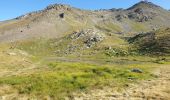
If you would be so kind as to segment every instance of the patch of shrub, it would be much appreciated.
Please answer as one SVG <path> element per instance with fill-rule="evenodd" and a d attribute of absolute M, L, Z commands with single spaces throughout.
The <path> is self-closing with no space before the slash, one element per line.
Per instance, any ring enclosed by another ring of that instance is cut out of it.
<path fill-rule="evenodd" d="M 111 57 L 114 56 L 128 56 L 129 55 L 129 51 L 123 49 L 115 48 L 113 49 L 106 50 L 106 54 L 105 52 L 106 55 Z"/>

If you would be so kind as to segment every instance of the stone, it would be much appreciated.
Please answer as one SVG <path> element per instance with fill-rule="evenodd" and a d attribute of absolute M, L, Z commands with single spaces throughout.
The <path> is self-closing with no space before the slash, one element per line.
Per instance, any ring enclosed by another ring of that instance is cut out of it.
<path fill-rule="evenodd" d="M 13 52 L 8 52 L 10 53 L 6 53 L 11 56 L 16 56 L 17 54 Z"/>
<path fill-rule="evenodd" d="M 59 14 L 60 19 L 61 18 L 64 18 L 64 15 L 66 14 L 63 13 Z"/>
<path fill-rule="evenodd" d="M 140 69 L 138 68 L 135 68 L 131 69 L 131 72 L 139 73 L 143 73 L 144 72 Z"/>

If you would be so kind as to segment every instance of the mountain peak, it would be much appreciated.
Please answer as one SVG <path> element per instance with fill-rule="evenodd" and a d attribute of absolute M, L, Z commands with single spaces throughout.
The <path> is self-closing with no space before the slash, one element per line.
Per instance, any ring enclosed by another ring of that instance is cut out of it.
<path fill-rule="evenodd" d="M 136 4 L 129 8 L 127 9 L 129 10 L 139 8 L 161 8 L 161 7 L 151 2 L 145 1 L 141 1 L 137 3 Z"/>

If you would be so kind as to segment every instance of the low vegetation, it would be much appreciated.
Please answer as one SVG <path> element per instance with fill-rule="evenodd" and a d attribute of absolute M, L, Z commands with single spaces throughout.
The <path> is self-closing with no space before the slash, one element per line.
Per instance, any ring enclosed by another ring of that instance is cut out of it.
<path fill-rule="evenodd" d="M 43 98 L 46 96 L 50 96 L 50 98 L 57 99 L 64 99 L 64 97 L 68 97 L 70 98 L 72 97 L 74 92 L 82 91 L 86 91 L 90 89 L 94 89 L 101 88 L 107 86 L 116 86 L 121 88 L 122 87 L 126 87 L 126 84 L 140 80 L 152 78 L 152 76 L 149 71 L 149 70 L 146 66 L 134 65 L 125 66 L 105 65 L 100 65 L 102 66 L 91 64 L 82 63 L 66 62 L 48 62 L 47 64 L 48 68 L 43 71 L 34 73 L 35 74 L 25 75 L 13 76 L 0 78 L 0 82 L 1 86 L 3 84 L 11 86 L 16 89 L 17 89 L 19 94 L 23 94 L 32 95 L 32 97 L 36 96 Z M 131 69 L 135 67 L 139 68 L 144 71 L 142 72 L 144 73 L 139 73 L 131 72 Z"/>
<path fill-rule="evenodd" d="M 13 43 L 6 45 L 1 44 L 0 54 L 1 58 L 0 59 L 5 65 L 0 63 L 0 70 L 2 71 L 0 79 L 0 87 L 6 85 L 12 88 L 19 95 L 25 95 L 29 98 L 40 98 L 44 99 L 48 97 L 55 100 L 56 99 L 73 98 L 75 93 L 82 92 L 87 92 L 94 89 L 101 89 L 107 86 L 116 87 L 120 89 L 128 87 L 128 84 L 139 82 L 142 80 L 146 80 L 158 77 L 154 75 L 151 72 L 160 65 L 169 64 L 169 56 L 154 56 L 150 54 L 157 54 L 159 48 L 154 48 L 159 46 L 165 50 L 160 52 L 168 54 L 169 46 L 169 39 L 164 37 L 169 37 L 169 29 L 159 30 L 154 33 L 141 34 L 134 37 L 130 38 L 128 42 L 118 35 L 112 35 L 104 34 L 103 40 L 94 43 L 91 47 L 87 47 L 84 41 L 87 37 L 83 34 L 79 34 L 72 38 L 71 39 L 72 34 L 59 39 L 45 39 L 43 38 L 35 40 L 28 41 L 24 41 Z M 150 49 L 145 49 L 147 43 L 151 43 L 147 47 Z M 6 89 L 4 94 L 9 94 L 12 92 L 6 92 Z M 136 72 L 133 71 L 140 70 L 140 73 Z M 160 35 L 162 31 L 165 35 Z M 152 53 L 147 51 L 151 50 Z M 154 46 L 150 45 L 154 43 Z"/>

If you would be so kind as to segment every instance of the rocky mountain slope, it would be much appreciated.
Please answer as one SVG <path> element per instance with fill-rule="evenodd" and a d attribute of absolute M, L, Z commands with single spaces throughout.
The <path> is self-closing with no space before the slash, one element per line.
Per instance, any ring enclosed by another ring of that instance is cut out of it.
<path fill-rule="evenodd" d="M 105 32 L 111 34 L 120 34 L 127 33 L 131 34 L 139 32 L 148 31 L 162 27 L 166 27 L 170 26 L 170 17 L 169 19 L 170 14 L 169 11 L 162 8 L 152 3 L 142 1 L 127 9 L 119 9 L 99 10 L 93 11 L 83 10 L 65 5 L 54 4 L 49 6 L 43 10 L 35 12 L 30 13 L 11 20 L 0 23 L 0 41 L 2 42 L 6 41 L 6 42 L 22 40 L 36 38 L 44 37 L 47 38 L 59 38 L 78 30 L 86 29 L 91 28 L 97 29 L 100 31 Z"/>

